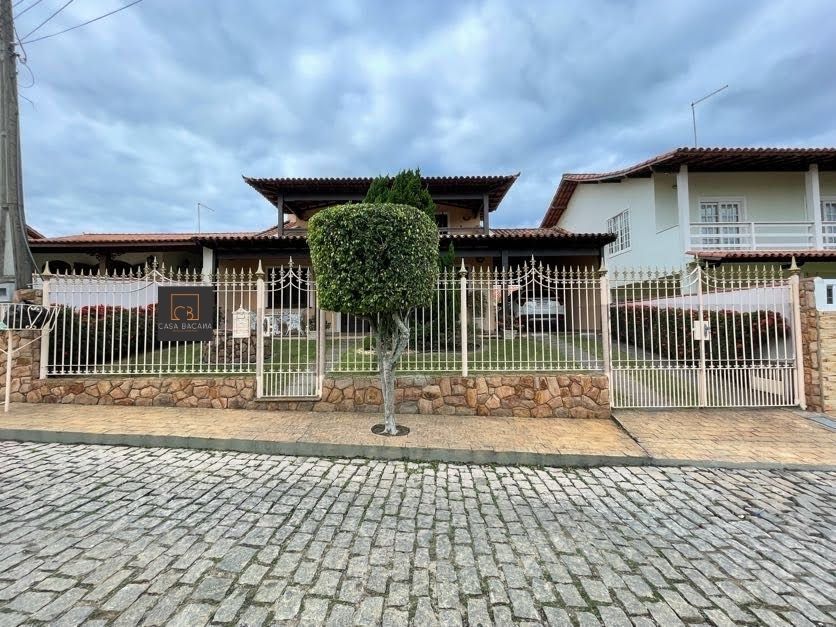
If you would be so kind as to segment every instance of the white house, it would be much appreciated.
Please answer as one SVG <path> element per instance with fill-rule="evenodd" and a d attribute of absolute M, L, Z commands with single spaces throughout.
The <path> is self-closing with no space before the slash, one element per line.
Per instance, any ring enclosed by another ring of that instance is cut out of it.
<path fill-rule="evenodd" d="M 559 227 L 575 232 L 610 231 L 618 238 L 606 247 L 606 259 L 609 268 L 645 266 L 677 267 L 698 258 L 714 263 L 788 263 L 793 255 L 809 274 L 836 278 L 836 148 L 679 148 L 632 166 L 608 173 L 564 174 L 540 226 Z"/>

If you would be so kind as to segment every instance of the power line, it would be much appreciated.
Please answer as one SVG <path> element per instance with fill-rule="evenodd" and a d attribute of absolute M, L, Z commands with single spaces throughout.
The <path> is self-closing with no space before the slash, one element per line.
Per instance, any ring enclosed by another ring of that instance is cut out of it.
<path fill-rule="evenodd" d="M 28 62 L 28 56 L 26 52 L 25 48 L 19 36 L 15 26 L 13 24 L 13 32 L 16 39 L 17 43 L 21 50 L 22 54 L 21 60 L 24 65 Z"/>
<path fill-rule="evenodd" d="M 74 1 L 72 0 L 68 0 L 67 2 L 54 12 L 42 22 L 34 29 L 25 35 L 24 35 L 23 39 L 25 39 L 39 30 L 43 26 L 53 19 L 56 16 L 60 13 L 68 6 Z"/>
<path fill-rule="evenodd" d="M 31 5 L 24 9 L 18 14 L 14 18 L 17 19 L 24 14 L 42 2 L 44 0 L 35 0 Z M 19 0 L 19 2 L 18 2 L 14 5 L 15 7 L 23 1 L 24 0 Z"/>
<path fill-rule="evenodd" d="M 37 38 L 25 41 L 27 44 L 36 42 L 60 35 L 65 33 L 82 27 L 105 18 L 142 2 L 144 0 L 135 0 L 128 4 L 102 15 L 72 27 L 47 35 Z"/>

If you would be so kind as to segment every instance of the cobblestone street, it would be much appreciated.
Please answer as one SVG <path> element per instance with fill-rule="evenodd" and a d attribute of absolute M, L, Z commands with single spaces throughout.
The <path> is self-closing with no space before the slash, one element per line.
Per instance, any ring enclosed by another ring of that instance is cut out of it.
<path fill-rule="evenodd" d="M 836 624 L 836 473 L 652 468 L 556 469 L 307 458 L 163 449 L 0 442 L 0 625 L 34 624 L 201 625 L 211 622 L 238 624 L 430 625 L 435 624 L 676 625 L 681 623 L 795 625 Z"/>

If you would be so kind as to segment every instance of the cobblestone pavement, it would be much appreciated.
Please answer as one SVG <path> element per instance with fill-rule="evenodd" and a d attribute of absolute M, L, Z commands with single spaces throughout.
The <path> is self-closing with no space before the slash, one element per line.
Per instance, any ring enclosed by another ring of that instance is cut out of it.
<path fill-rule="evenodd" d="M 268 624 L 487 624 L 672 625 L 684 623 L 795 625 L 836 623 L 836 473 L 647 468 L 546 469 L 301 458 L 182 450 L 0 442 L 0 625 L 33 624 L 201 625 L 207 623 Z"/>

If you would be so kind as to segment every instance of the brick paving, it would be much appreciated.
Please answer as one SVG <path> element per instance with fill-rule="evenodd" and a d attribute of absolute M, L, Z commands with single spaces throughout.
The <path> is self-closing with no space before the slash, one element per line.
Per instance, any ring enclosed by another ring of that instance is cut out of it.
<path fill-rule="evenodd" d="M 190 408 L 52 405 L 18 403 L 0 419 L 0 438 L 30 441 L 167 446 L 291 454 L 409 459 L 465 462 L 579 466 L 607 464 L 680 463 L 703 465 L 757 465 L 824 470 L 836 470 L 836 430 L 811 419 L 812 414 L 785 408 L 747 410 L 720 409 L 659 411 L 615 410 L 617 422 L 611 419 L 522 418 L 403 415 L 398 419 L 413 429 L 407 437 L 385 438 L 371 434 L 370 427 L 380 421 L 380 416 L 362 413 L 194 409 Z"/>
<path fill-rule="evenodd" d="M 614 414 L 619 422 L 654 460 L 685 460 L 693 462 L 721 462 L 767 464 L 805 464 L 821 467 L 836 467 L 836 431 L 812 419 L 812 415 L 798 410 L 758 408 L 754 409 L 719 409 L 637 410 L 615 410 Z"/>
<path fill-rule="evenodd" d="M 382 456 L 402 456 L 404 449 L 437 451 L 443 461 L 494 461 L 495 453 L 511 453 L 518 457 L 513 463 L 545 463 L 536 456 L 591 456 L 645 458 L 645 452 L 611 419 L 598 419 L 401 415 L 399 420 L 413 429 L 407 437 L 387 438 L 371 434 L 371 426 L 381 421 L 381 416 L 366 413 L 238 410 L 216 410 L 162 407 L 86 406 L 58 404 L 12 404 L 10 414 L 0 416 L 0 437 L 25 440 L 22 434 L 11 436 L 10 430 L 135 436 L 135 441 L 97 443 L 119 443 L 138 444 L 145 435 L 161 438 L 213 439 L 219 442 L 234 440 L 269 444 L 287 444 L 285 453 Z M 185 442 L 175 442 L 175 446 L 191 446 Z M 346 443 L 358 450 L 347 450 Z M 256 447 L 246 452 L 260 452 Z"/>
<path fill-rule="evenodd" d="M 560 469 L 309 458 L 189 450 L 0 442 L 0 624 L 104 625 L 303 624 L 631 625 L 726 624 L 810 625 L 836 623 L 836 472 L 634 467 Z"/>

